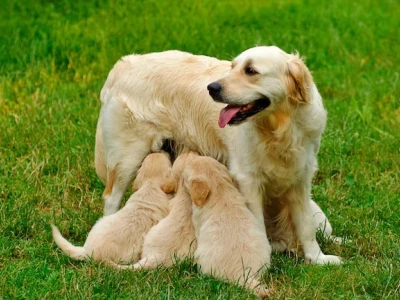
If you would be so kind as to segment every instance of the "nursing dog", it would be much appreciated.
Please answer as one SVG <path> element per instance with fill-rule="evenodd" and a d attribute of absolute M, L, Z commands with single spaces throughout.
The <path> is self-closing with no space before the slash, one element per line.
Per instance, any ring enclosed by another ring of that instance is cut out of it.
<path fill-rule="evenodd" d="M 97 128 L 95 161 L 98 175 L 107 186 L 104 193 L 105 205 L 104 212 L 106 216 L 117 211 L 127 187 L 134 178 L 142 160 L 149 151 L 157 151 L 166 139 L 174 140 L 177 144 L 214 158 L 228 166 L 231 173 L 237 181 L 241 192 L 249 202 L 247 206 L 257 218 L 261 227 L 265 228 L 263 214 L 265 206 L 282 209 L 284 217 L 278 212 L 277 219 L 287 220 L 294 232 L 295 244 L 299 245 L 307 262 L 319 264 L 340 264 L 340 257 L 323 254 L 316 240 L 316 229 L 313 222 L 311 191 L 312 177 L 317 168 L 317 154 L 319 150 L 321 137 L 326 123 L 326 114 L 321 97 L 305 64 L 297 54 L 288 54 L 274 46 L 247 49 L 231 62 L 204 56 L 198 56 L 178 51 L 124 56 L 112 69 L 101 92 L 102 105 Z"/>

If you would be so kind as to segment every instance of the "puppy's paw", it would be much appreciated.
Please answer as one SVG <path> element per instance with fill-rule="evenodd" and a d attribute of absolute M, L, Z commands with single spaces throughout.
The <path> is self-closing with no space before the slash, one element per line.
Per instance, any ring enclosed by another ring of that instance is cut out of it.
<path fill-rule="evenodd" d="M 255 295 L 260 298 L 263 299 L 271 296 L 273 293 L 271 289 L 267 288 L 267 286 L 261 284 L 256 287 L 255 286 L 254 291 L 253 289 Z"/>
<path fill-rule="evenodd" d="M 134 270 L 142 269 L 145 268 L 146 265 L 147 264 L 140 261 L 132 265 L 131 269 Z"/>

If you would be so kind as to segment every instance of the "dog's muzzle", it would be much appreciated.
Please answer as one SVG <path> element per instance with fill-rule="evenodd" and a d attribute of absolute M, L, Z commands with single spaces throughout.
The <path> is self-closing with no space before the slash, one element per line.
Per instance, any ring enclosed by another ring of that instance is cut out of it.
<path fill-rule="evenodd" d="M 209 94 L 213 99 L 214 101 L 218 102 L 222 102 L 221 91 L 222 91 L 222 87 L 220 83 L 216 82 L 211 82 L 207 87 Z"/>

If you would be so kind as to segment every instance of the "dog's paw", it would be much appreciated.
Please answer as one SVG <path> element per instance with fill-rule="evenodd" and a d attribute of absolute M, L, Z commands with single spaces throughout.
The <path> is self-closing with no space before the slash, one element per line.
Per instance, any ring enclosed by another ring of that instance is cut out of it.
<path fill-rule="evenodd" d="M 320 254 L 316 259 L 308 258 L 306 258 L 306 264 L 328 265 L 338 265 L 342 263 L 342 261 L 340 257 L 339 256 L 331 255 Z"/>

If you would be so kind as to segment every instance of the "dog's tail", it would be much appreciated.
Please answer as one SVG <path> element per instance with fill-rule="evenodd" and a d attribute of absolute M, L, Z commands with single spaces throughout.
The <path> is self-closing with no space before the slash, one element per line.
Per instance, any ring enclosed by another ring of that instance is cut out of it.
<path fill-rule="evenodd" d="M 52 234 L 55 242 L 59 247 L 65 254 L 76 260 L 87 260 L 88 256 L 84 247 L 75 246 L 72 244 L 62 236 L 59 230 L 56 226 L 52 224 L 51 226 L 52 228 Z"/>

